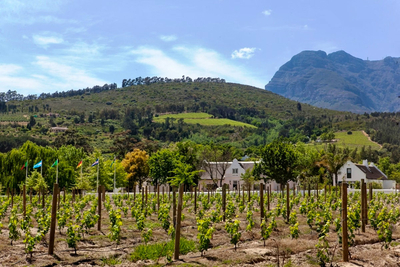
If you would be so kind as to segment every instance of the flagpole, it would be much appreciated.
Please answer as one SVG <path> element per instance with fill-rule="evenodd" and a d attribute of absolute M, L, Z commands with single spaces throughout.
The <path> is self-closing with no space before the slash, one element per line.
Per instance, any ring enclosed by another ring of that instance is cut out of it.
<path fill-rule="evenodd" d="M 82 171 L 83 165 L 83 159 L 80 161 L 82 162 L 81 167 L 81 184 L 83 181 L 83 169 Z"/>
<path fill-rule="evenodd" d="M 114 161 L 114 194 L 116 191 L 116 165 Z M 115 162 L 115 157 L 114 160 Z"/>
<path fill-rule="evenodd" d="M 25 185 L 27 181 L 28 164 L 28 160 L 27 159 L 26 166 L 26 176 Z"/>
<path fill-rule="evenodd" d="M 56 169 L 57 167 L 56 172 L 56 182 L 58 185 L 58 159 L 57 157 L 57 162 Z"/>
<path fill-rule="evenodd" d="M 97 193 L 99 189 L 99 162 L 97 165 Z"/>

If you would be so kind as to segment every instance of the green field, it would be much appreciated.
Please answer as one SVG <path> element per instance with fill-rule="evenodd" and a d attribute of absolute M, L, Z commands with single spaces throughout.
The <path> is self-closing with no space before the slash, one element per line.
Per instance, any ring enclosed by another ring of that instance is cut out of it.
<path fill-rule="evenodd" d="M 368 137 L 363 134 L 362 131 L 353 131 L 350 135 L 345 132 L 336 132 L 335 134 L 335 138 L 338 142 L 334 143 L 341 147 L 359 148 L 359 149 L 363 146 L 367 147 L 371 146 L 372 149 L 379 150 L 380 146 L 379 145 L 368 140 Z M 314 146 L 320 149 L 324 148 L 327 144 L 315 144 Z"/>
<path fill-rule="evenodd" d="M 155 122 L 164 122 L 166 118 L 183 119 L 185 123 L 192 124 L 198 124 L 206 126 L 216 126 L 227 125 L 245 127 L 256 128 L 255 126 L 245 123 L 228 119 L 223 118 L 223 119 L 212 118 L 213 116 L 209 114 L 205 113 L 181 113 L 179 114 L 170 114 L 162 115 L 158 117 L 154 117 L 153 120 Z"/>

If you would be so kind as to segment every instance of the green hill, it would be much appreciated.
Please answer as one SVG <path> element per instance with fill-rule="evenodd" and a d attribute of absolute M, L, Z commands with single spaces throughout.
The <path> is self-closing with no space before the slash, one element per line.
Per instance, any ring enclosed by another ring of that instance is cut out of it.
<path fill-rule="evenodd" d="M 81 94 L 70 97 L 50 97 L 42 99 L 7 102 L 8 112 L 0 114 L 0 121 L 14 119 L 28 121 L 30 116 L 35 116 L 36 124 L 30 129 L 19 127 L 15 125 L 3 126 L 4 135 L 17 137 L 24 134 L 53 143 L 60 134 L 49 131 L 52 126 L 67 127 L 88 138 L 92 146 L 105 150 L 112 147 L 115 140 L 115 134 L 129 130 L 136 140 L 145 139 L 163 142 L 174 142 L 184 140 L 192 140 L 196 142 L 206 142 L 229 143 L 242 148 L 266 143 L 279 136 L 291 138 L 295 141 L 303 141 L 313 134 L 318 135 L 325 131 L 352 130 L 362 129 L 365 124 L 364 120 L 358 118 L 362 115 L 319 108 L 293 101 L 266 90 L 244 85 L 229 83 L 207 83 L 194 82 L 190 83 L 158 83 L 147 85 L 138 85 L 108 90 L 97 93 L 87 91 Z M 164 119 L 169 116 L 177 119 L 171 123 Z M 178 118 L 184 118 L 183 122 L 178 123 Z M 213 115 L 213 119 L 207 118 Z"/>

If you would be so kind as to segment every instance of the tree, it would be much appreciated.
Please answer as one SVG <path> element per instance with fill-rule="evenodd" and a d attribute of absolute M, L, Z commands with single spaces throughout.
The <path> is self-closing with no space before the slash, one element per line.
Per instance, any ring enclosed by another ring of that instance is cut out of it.
<path fill-rule="evenodd" d="M 80 134 L 75 130 L 66 130 L 62 135 L 58 135 L 55 140 L 54 142 L 54 146 L 58 148 L 62 146 L 64 146 L 71 145 L 76 147 L 77 148 L 83 148 L 83 149 L 86 153 L 90 153 L 93 152 L 93 148 L 90 145 L 88 140 L 89 139 L 84 136 Z"/>
<path fill-rule="evenodd" d="M 141 188 L 143 183 L 147 178 L 149 173 L 149 169 L 148 160 L 149 156 L 147 155 L 146 151 L 135 149 L 134 151 L 126 154 L 124 159 L 122 160 L 122 164 L 124 168 L 127 173 L 127 180 L 130 188 L 134 183 L 139 183 L 139 188 Z"/>
<path fill-rule="evenodd" d="M 226 171 L 230 165 L 229 161 L 233 160 L 232 159 L 232 150 L 230 146 L 221 146 L 211 143 L 203 148 L 202 155 L 202 168 L 208 173 L 214 184 L 218 186 L 218 181 L 222 188 L 223 179 L 225 175 Z"/>
<path fill-rule="evenodd" d="M 32 127 L 36 124 L 36 120 L 35 120 L 34 116 L 30 116 L 30 120 L 29 123 L 30 127 Z"/>
<path fill-rule="evenodd" d="M 263 175 L 265 175 L 264 180 L 274 180 L 278 183 L 282 185 L 286 184 L 289 181 L 294 181 L 298 174 L 298 155 L 295 150 L 294 145 L 290 143 L 287 139 L 279 138 L 264 147 L 261 151 L 261 162 L 255 165 L 253 171 L 253 175 L 259 178 Z"/>
<path fill-rule="evenodd" d="M 175 164 L 176 164 L 176 167 L 173 172 L 174 172 L 175 176 L 171 177 L 170 181 L 171 185 L 176 186 L 178 186 L 182 184 L 190 186 L 195 185 L 195 178 L 198 174 L 200 171 L 197 170 L 193 171 L 190 165 L 183 162 L 179 160 L 177 160 Z"/>
<path fill-rule="evenodd" d="M 176 152 L 169 149 L 161 149 L 155 153 L 150 157 L 148 161 L 149 169 L 149 174 L 153 185 L 164 184 L 168 182 L 168 177 L 174 176 L 174 171 L 176 167 L 176 163 L 177 157 Z"/>
<path fill-rule="evenodd" d="M 349 153 L 348 149 L 342 149 L 338 147 L 334 144 L 329 144 L 326 151 L 324 153 L 322 157 L 322 159 L 319 163 L 319 165 L 324 167 L 327 170 L 334 181 L 334 185 L 338 185 L 338 172 L 348 159 L 349 155 Z"/>
<path fill-rule="evenodd" d="M 109 127 L 109 131 L 112 135 L 114 133 L 115 129 L 114 125 L 110 125 Z"/>

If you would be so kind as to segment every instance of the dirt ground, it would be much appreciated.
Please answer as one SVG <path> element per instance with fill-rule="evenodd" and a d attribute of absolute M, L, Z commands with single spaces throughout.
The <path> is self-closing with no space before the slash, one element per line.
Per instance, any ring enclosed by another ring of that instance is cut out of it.
<path fill-rule="evenodd" d="M 246 232 L 246 225 L 245 212 L 239 215 L 242 235 L 237 249 L 235 250 L 225 229 L 223 222 L 212 225 L 216 230 L 211 241 L 211 246 L 203 257 L 199 252 L 192 252 L 186 255 L 181 255 L 180 260 L 167 264 L 166 258 L 161 258 L 157 261 L 148 260 L 135 262 L 130 261 L 129 256 L 138 244 L 143 244 L 141 233 L 137 228 L 135 221 L 128 211 L 128 216 L 123 218 L 122 240 L 118 246 L 109 240 L 109 219 L 104 208 L 102 218 L 102 232 L 93 229 L 79 242 L 77 256 L 72 249 L 67 247 L 66 239 L 66 227 L 60 232 L 56 229 L 56 243 L 53 256 L 48 255 L 47 242 L 42 242 L 35 247 L 32 261 L 28 260 L 24 250 L 23 236 L 11 246 L 8 237 L 8 216 L 2 221 L 3 225 L 0 236 L 0 266 L 162 266 L 166 265 L 197 266 L 318 266 L 315 246 L 318 241 L 318 233 L 307 225 L 306 218 L 298 213 L 300 235 L 299 239 L 290 239 L 289 234 L 289 227 L 281 217 L 277 219 L 278 228 L 265 243 L 264 247 L 260 232 L 260 214 L 254 211 L 254 218 L 256 224 L 251 232 Z M 337 237 L 332 225 L 329 235 L 330 251 L 333 256 L 333 266 L 400 266 L 400 232 L 397 226 L 393 228 L 393 241 L 390 249 L 384 249 L 378 239 L 377 233 L 368 225 L 365 233 L 356 232 L 356 245 L 350 248 L 351 259 L 349 263 L 341 262 L 343 252 L 337 242 Z M 181 236 L 197 242 L 197 230 L 195 216 L 190 205 L 183 211 L 185 218 L 182 222 Z M 146 227 L 153 227 L 153 236 L 150 243 L 170 240 L 170 238 L 162 228 L 157 219 L 157 215 L 153 214 L 146 219 Z M 49 238 L 47 233 L 46 238 L 48 243 Z"/>

